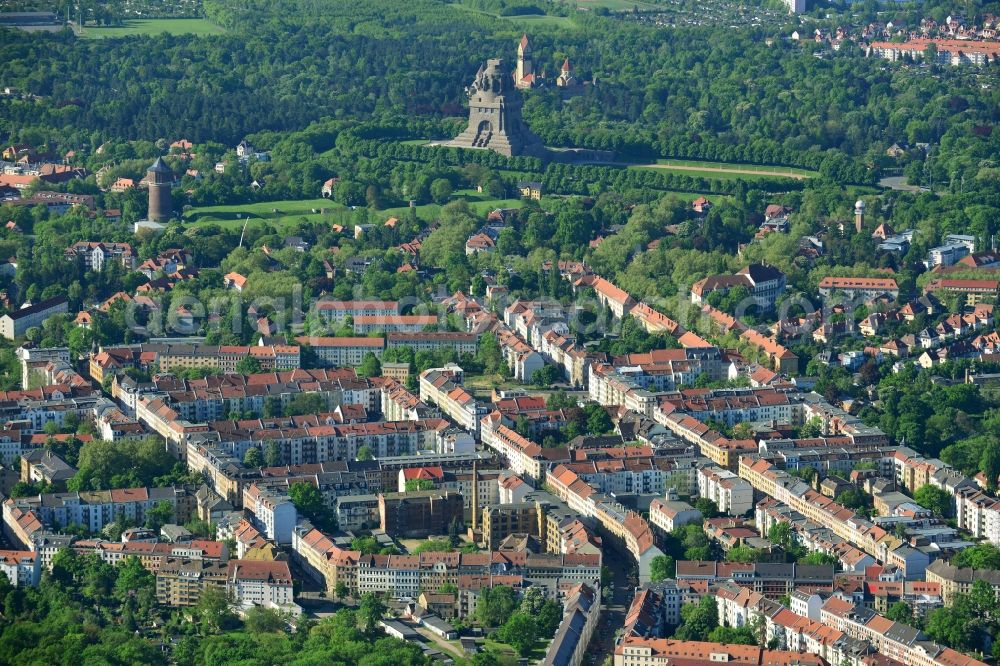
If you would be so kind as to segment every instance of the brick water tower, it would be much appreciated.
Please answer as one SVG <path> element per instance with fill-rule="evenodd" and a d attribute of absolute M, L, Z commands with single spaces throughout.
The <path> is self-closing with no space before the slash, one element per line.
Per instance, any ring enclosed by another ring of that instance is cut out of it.
<path fill-rule="evenodd" d="M 156 222 L 163 222 L 171 219 L 173 212 L 171 189 L 173 181 L 173 172 L 159 156 L 154 163 L 147 169 L 148 197 L 148 220 Z"/>

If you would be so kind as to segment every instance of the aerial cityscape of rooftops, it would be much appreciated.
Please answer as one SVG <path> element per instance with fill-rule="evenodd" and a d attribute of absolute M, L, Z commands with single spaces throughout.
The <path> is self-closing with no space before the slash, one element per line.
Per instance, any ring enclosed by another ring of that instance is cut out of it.
<path fill-rule="evenodd" d="M 0 0 L 0 664 L 43 665 L 680 666 L 993 666 L 1000 657 L 1000 319 L 1000 0 Z"/>

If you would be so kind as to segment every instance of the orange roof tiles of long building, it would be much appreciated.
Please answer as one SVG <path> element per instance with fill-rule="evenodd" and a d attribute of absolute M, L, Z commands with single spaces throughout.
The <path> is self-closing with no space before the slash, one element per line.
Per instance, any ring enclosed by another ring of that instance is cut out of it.
<path fill-rule="evenodd" d="M 632 637 L 625 637 L 615 650 L 616 654 L 624 654 L 627 647 L 649 647 L 654 657 L 671 657 L 670 664 L 695 664 L 701 662 L 711 662 L 724 661 L 730 663 L 775 666 L 785 666 L 793 664 L 825 666 L 826 662 L 819 656 L 806 653 L 763 649 L 757 646 L 738 645 L 692 641 L 680 641 L 669 639 L 655 639 Z M 719 655 L 726 655 L 722 659 Z"/>
<path fill-rule="evenodd" d="M 1000 54 L 1000 42 L 990 41 L 957 40 L 941 39 L 915 38 L 902 43 L 888 42 L 872 42 L 871 47 L 878 49 L 894 49 L 924 52 L 931 44 L 939 51 L 973 53 Z"/>

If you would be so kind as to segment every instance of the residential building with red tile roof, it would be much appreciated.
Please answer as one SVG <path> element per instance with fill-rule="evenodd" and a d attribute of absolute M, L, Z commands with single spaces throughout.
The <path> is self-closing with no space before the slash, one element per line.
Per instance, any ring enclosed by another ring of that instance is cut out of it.
<path fill-rule="evenodd" d="M 713 204 L 710 200 L 702 196 L 692 201 L 691 206 L 694 211 L 700 214 L 704 214 L 710 211 Z"/>
<path fill-rule="evenodd" d="M 32 549 L 31 543 L 22 540 L 30 536 L 30 530 L 19 530 L 16 526 L 23 516 L 31 515 L 38 527 L 77 524 L 93 532 L 98 532 L 119 518 L 126 518 L 140 523 L 145 521 L 146 514 L 162 502 L 167 503 L 175 515 L 181 506 L 185 491 L 168 487 L 164 488 L 137 488 L 106 491 L 87 491 L 60 493 L 51 493 L 7 499 L 4 503 L 3 514 L 5 529 L 16 534 L 22 545 Z"/>
<path fill-rule="evenodd" d="M 663 553 L 656 545 L 656 540 L 649 523 L 639 514 L 627 508 L 595 488 L 566 466 L 559 465 L 546 471 L 545 482 L 562 501 L 566 502 L 571 510 L 597 521 L 603 544 L 629 556 L 637 566 L 640 581 L 649 582 L 651 575 L 651 562 Z"/>
<path fill-rule="evenodd" d="M 437 325 L 439 321 L 436 315 L 393 315 L 389 316 L 375 315 L 360 315 L 353 318 L 353 329 L 356 334 L 363 335 L 374 333 L 419 333 L 428 327 Z"/>
<path fill-rule="evenodd" d="M 740 338 L 749 344 L 765 356 L 775 371 L 787 376 L 793 376 L 798 374 L 799 357 L 774 339 L 766 336 L 753 329 L 748 329 L 740 334 Z"/>
<path fill-rule="evenodd" d="M 833 597 L 823 603 L 819 619 L 825 624 L 841 631 L 854 638 L 868 641 L 882 654 L 903 663 L 921 666 L 982 666 L 984 662 L 932 642 L 919 630 L 908 625 L 890 620 L 866 607 Z"/>
<path fill-rule="evenodd" d="M 39 553 L 31 551 L 11 550 L 0 550 L 0 573 L 5 574 L 9 583 L 15 587 L 32 587 L 37 585 L 40 579 L 40 558 Z"/>
<path fill-rule="evenodd" d="M 444 470 L 439 466 L 420 466 L 400 469 L 398 476 L 399 480 L 398 487 L 398 492 L 406 492 L 409 482 L 425 482 L 434 487 L 438 487 L 444 480 L 445 476 Z"/>
<path fill-rule="evenodd" d="M 129 243 L 91 242 L 81 241 L 70 246 L 64 252 L 64 258 L 69 261 L 80 262 L 87 271 L 101 272 L 110 262 L 117 262 L 127 269 L 135 268 L 135 254 Z"/>
<path fill-rule="evenodd" d="M 965 279 L 937 278 L 928 283 L 924 289 L 925 293 L 947 292 L 964 295 L 966 305 L 975 306 L 987 299 L 992 300 L 996 298 L 1000 285 L 1000 281 L 988 279 Z"/>
<path fill-rule="evenodd" d="M 143 343 L 143 344 L 102 347 L 90 356 L 89 369 L 93 381 L 103 382 L 106 373 L 117 374 L 126 367 L 146 371 L 156 367 L 160 372 L 167 373 L 193 368 L 211 368 L 227 374 L 236 373 L 238 364 L 245 359 L 252 358 L 257 361 L 262 371 L 281 371 L 298 369 L 300 364 L 300 349 L 298 345 L 206 345 L 198 343 Z"/>
<path fill-rule="evenodd" d="M 294 604 L 293 581 L 288 562 L 279 560 L 273 561 L 247 560 L 229 560 L 227 567 L 227 590 L 236 604 L 259 606 L 274 608 L 290 607 Z"/>
<path fill-rule="evenodd" d="M 592 288 L 601 304 L 609 308 L 615 317 L 620 319 L 633 308 L 636 303 L 628 293 L 601 277 L 590 274 L 579 278 L 574 283 L 574 288 L 587 287 Z"/>
<path fill-rule="evenodd" d="M 614 666 L 708 666 L 721 662 L 743 666 L 830 666 L 825 660 L 815 655 L 789 651 L 772 650 L 751 646 L 626 636 L 615 648 Z"/>
<path fill-rule="evenodd" d="M 481 419 L 486 415 L 486 408 L 478 403 L 460 384 L 463 374 L 462 370 L 457 366 L 448 366 L 444 368 L 429 369 L 421 373 L 419 382 L 420 390 L 420 399 L 429 404 L 436 404 L 442 412 L 459 425 L 475 435 L 479 433 Z"/>
<path fill-rule="evenodd" d="M 323 366 L 336 368 L 345 367 L 355 367 L 360 365 L 368 353 L 374 354 L 380 360 L 386 344 L 384 339 L 380 337 L 340 337 L 298 336 L 295 341 L 301 345 L 308 345 L 316 354 Z"/>
<path fill-rule="evenodd" d="M 247 277 L 235 272 L 229 272 L 223 278 L 223 284 L 227 289 L 231 289 L 238 292 L 242 292 L 246 285 L 247 281 Z"/>
<path fill-rule="evenodd" d="M 315 309 L 319 316 L 327 321 L 343 320 L 347 317 L 368 316 L 393 316 L 401 314 L 398 301 L 360 300 L 350 301 L 318 300 L 315 305 Z"/>
<path fill-rule="evenodd" d="M 929 561 L 927 553 L 914 548 L 880 526 L 818 492 L 787 472 L 779 469 L 766 460 L 745 456 L 740 459 L 739 474 L 757 490 L 790 507 L 812 522 L 827 527 L 839 538 L 859 548 L 877 560 L 898 566 L 909 580 L 916 580 L 923 576 Z"/>
<path fill-rule="evenodd" d="M 911 38 L 904 42 L 890 42 L 878 41 L 872 42 L 868 48 L 871 55 L 895 61 L 908 57 L 917 60 L 923 59 L 933 49 L 937 63 L 957 65 L 970 63 L 974 65 L 981 66 L 997 61 L 1000 56 L 1000 42 L 957 39 Z"/>
<path fill-rule="evenodd" d="M 889 278 L 845 277 L 834 277 L 830 276 L 822 279 L 819 284 L 819 293 L 823 296 L 828 297 L 836 293 L 841 293 L 851 298 L 862 298 L 868 300 L 877 298 L 887 294 L 894 299 L 899 297 L 899 288 L 895 279 Z"/>

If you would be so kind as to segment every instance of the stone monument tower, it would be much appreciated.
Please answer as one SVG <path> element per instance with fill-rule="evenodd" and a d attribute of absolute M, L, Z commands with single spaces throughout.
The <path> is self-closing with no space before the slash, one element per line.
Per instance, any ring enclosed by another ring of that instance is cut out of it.
<path fill-rule="evenodd" d="M 171 190 L 173 179 L 173 174 L 171 170 L 159 156 L 154 163 L 147 169 L 148 197 L 148 212 L 147 219 L 156 222 L 168 221 L 172 217 L 173 211 Z"/>
<path fill-rule="evenodd" d="M 469 97 L 469 123 L 465 131 L 446 145 L 457 147 L 493 150 L 507 156 L 524 155 L 542 157 L 546 151 L 539 138 L 528 129 L 521 116 L 522 101 L 519 92 L 512 84 L 512 77 L 501 59 L 489 59 L 485 66 L 480 68 L 472 85 L 467 90 Z"/>
<path fill-rule="evenodd" d="M 531 47 L 526 33 L 524 33 L 518 47 L 517 56 L 517 62 L 515 70 L 514 77 L 516 87 L 526 89 L 532 88 L 535 83 L 535 75 Z"/>

